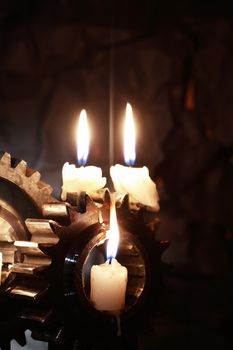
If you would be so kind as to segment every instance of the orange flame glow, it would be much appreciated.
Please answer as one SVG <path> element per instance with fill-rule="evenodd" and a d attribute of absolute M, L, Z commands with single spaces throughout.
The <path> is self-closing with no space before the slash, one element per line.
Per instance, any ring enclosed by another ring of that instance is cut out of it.
<path fill-rule="evenodd" d="M 77 154 L 78 164 L 80 165 L 84 165 L 86 164 L 89 152 L 90 136 L 90 134 L 88 124 L 86 111 L 83 109 L 80 114 L 79 121 L 77 127 L 76 133 L 77 149 Z"/>
<path fill-rule="evenodd" d="M 116 257 L 117 252 L 119 243 L 119 230 L 117 220 L 115 203 L 116 202 L 112 203 L 110 210 L 110 228 L 107 234 L 108 239 L 107 248 L 107 259 L 111 259 Z"/>
<path fill-rule="evenodd" d="M 134 163 L 136 158 L 136 150 L 135 152 L 136 144 L 136 132 L 133 118 L 133 114 L 131 105 L 127 102 L 124 130 L 124 159 L 126 164 L 131 166 L 135 164 Z"/>

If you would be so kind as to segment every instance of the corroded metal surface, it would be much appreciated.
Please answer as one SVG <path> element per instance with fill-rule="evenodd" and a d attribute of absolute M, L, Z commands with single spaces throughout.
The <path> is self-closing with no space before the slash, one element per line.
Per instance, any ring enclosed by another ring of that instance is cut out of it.
<path fill-rule="evenodd" d="M 90 268 L 95 262 L 97 251 L 97 258 L 105 259 L 106 230 L 109 226 L 110 194 L 106 188 L 93 198 L 84 193 L 79 196 L 72 194 L 66 195 L 69 202 L 60 202 L 51 197 L 51 187 L 40 180 L 40 174 L 27 168 L 26 162 L 21 161 L 13 168 L 10 155 L 5 153 L 0 161 L 0 177 L 12 185 L 13 194 L 16 188 L 26 194 L 30 204 L 38 208 L 37 217 L 25 217 L 19 205 L 17 212 L 5 199 L 0 202 L 0 224 L 2 228 L 0 235 L 0 250 L 3 254 L 3 283 L 1 290 L 6 296 L 23 305 L 17 317 L 34 325 L 34 337 L 41 340 L 47 339 L 51 341 L 63 339 L 64 329 L 68 328 L 74 337 L 83 337 L 76 324 L 69 320 L 77 317 L 77 323 L 82 322 L 85 327 L 89 327 L 96 337 L 98 332 L 112 327 L 111 317 L 95 310 L 90 302 L 88 288 Z M 129 319 L 140 306 L 148 296 L 153 269 L 150 265 L 155 263 L 155 270 L 159 275 L 162 267 L 161 256 L 168 243 L 156 241 L 156 232 L 160 223 L 155 213 L 149 211 L 144 207 L 137 206 L 134 210 L 129 202 L 128 196 L 124 196 L 117 202 L 117 215 L 122 237 L 118 252 L 118 259 L 128 270 L 129 279 L 127 289 L 126 306 L 122 313 L 124 319 Z M 40 329 L 49 322 L 55 328 Z M 69 308 L 69 300 L 74 301 Z M 96 328 L 96 316 L 99 321 Z M 27 304 L 30 300 L 34 304 Z"/>
<path fill-rule="evenodd" d="M 40 209 L 44 203 L 53 202 L 56 200 L 51 196 L 52 191 L 52 187 L 49 185 L 41 181 L 39 172 L 35 172 L 31 169 L 27 167 L 27 163 L 23 160 L 18 163 L 16 167 L 12 167 L 11 162 L 11 155 L 5 152 L 0 160 L 0 177 L 14 184 L 23 190 L 33 201 Z"/>
<path fill-rule="evenodd" d="M 6 324 L 4 318 L 0 320 L 1 327 L 0 338 L 0 347 L 8 346 L 11 339 L 15 337 L 20 343 L 20 339 L 24 336 L 23 332 L 24 328 L 19 322 L 17 311 L 22 302 L 31 300 L 37 302 L 45 296 L 49 289 L 50 283 L 44 279 L 43 273 L 51 264 L 52 258 L 43 251 L 43 247 L 51 246 L 55 244 L 59 241 L 58 237 L 54 233 L 52 228 L 53 222 L 49 220 L 42 219 L 42 205 L 49 204 L 58 202 L 51 196 L 52 190 L 51 186 L 40 181 L 40 173 L 27 167 L 27 163 L 24 161 L 17 162 L 11 158 L 10 154 L 4 153 L 0 160 L 0 250 L 3 256 L 3 260 L 0 291 L 1 315 L 6 314 L 9 321 Z M 28 215 L 32 215 L 38 218 L 23 222 Z M 13 326 L 17 323 L 17 329 Z"/>

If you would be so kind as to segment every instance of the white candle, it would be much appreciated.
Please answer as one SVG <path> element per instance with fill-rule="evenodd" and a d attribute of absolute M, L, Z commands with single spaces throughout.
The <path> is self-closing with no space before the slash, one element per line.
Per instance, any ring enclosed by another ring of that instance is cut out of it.
<path fill-rule="evenodd" d="M 70 164 L 67 162 L 63 165 L 62 174 L 62 179 L 63 181 L 61 199 L 66 201 L 67 194 L 68 192 L 74 193 L 74 192 L 78 194 L 83 191 L 87 192 L 90 194 L 102 188 L 106 185 L 106 178 L 102 176 L 102 172 L 101 168 L 94 166 L 88 166 L 86 167 L 82 166 L 77 168 L 74 164 Z"/>
<path fill-rule="evenodd" d="M 87 120 L 87 116 L 85 110 L 81 110 L 80 116 L 76 134 L 77 142 L 77 154 L 78 162 L 81 166 L 77 168 L 74 164 L 70 164 L 67 162 L 63 165 L 62 174 L 62 181 L 63 181 L 61 197 L 62 200 L 66 200 L 67 194 L 69 192 L 78 194 L 83 191 L 87 192 L 90 194 L 97 191 L 105 186 L 106 182 L 106 178 L 102 176 L 102 171 L 100 167 L 90 166 L 84 167 L 85 163 L 86 163 L 89 151 L 90 136 L 89 131 Z"/>
<path fill-rule="evenodd" d="M 131 166 L 129 167 L 118 164 L 110 168 L 110 173 L 114 186 L 116 192 L 120 195 L 128 193 L 130 203 L 139 203 L 153 208 L 153 210 L 159 210 L 159 203 L 158 205 L 159 198 L 155 183 L 152 180 L 149 175 L 149 171 L 147 167 L 135 168 L 131 167 L 134 163 L 136 158 L 135 145 L 136 134 L 133 119 L 132 109 L 129 103 L 126 107 L 126 112 L 124 134 L 124 153 L 125 163 Z"/>
<path fill-rule="evenodd" d="M 2 267 L 2 254 L 0 251 L 0 284 L 1 286 L 1 281 Z"/>
<path fill-rule="evenodd" d="M 128 277 L 128 273 L 127 268 L 121 265 L 115 258 L 117 251 L 119 240 L 119 232 L 116 215 L 115 203 L 111 206 L 110 217 L 110 229 L 107 233 L 108 237 L 107 252 L 107 260 L 104 264 L 92 266 L 91 271 L 91 289 L 90 298 L 92 303 L 97 310 L 106 311 L 116 315 L 124 308 L 125 304 L 125 297 Z"/>
<path fill-rule="evenodd" d="M 125 297 L 127 282 L 127 275 L 128 275 L 126 267 L 122 266 L 116 259 L 112 259 L 111 265 L 108 261 L 100 265 L 96 265 L 92 266 L 91 273 L 91 294 L 90 298 L 94 305 L 97 310 L 105 311 L 109 311 L 113 313 L 117 313 L 124 308 L 125 304 Z"/>
<path fill-rule="evenodd" d="M 128 193 L 129 195 L 129 201 L 132 203 L 140 203 L 146 206 L 152 207 L 155 210 L 159 210 L 159 198 L 155 183 L 152 180 L 149 175 L 149 171 L 147 167 L 143 167 L 139 168 L 128 167 L 117 164 L 110 168 L 110 173 L 114 186 L 115 190 L 118 194 L 122 195 Z"/>

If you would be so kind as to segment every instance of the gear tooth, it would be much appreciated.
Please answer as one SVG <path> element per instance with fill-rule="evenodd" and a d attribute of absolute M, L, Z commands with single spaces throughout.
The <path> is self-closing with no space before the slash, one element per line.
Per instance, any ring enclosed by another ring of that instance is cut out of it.
<path fill-rule="evenodd" d="M 29 177 L 33 182 L 38 183 L 40 181 L 41 175 L 38 171 L 36 171 L 31 175 Z"/>
<path fill-rule="evenodd" d="M 46 196 L 50 196 L 53 190 L 51 186 L 47 184 L 44 184 L 43 182 L 43 186 L 40 190 L 41 193 Z"/>
<path fill-rule="evenodd" d="M 0 176 L 5 179 L 19 187 L 25 192 L 40 209 L 43 204 L 56 201 L 51 195 L 54 189 L 49 185 L 45 183 L 40 180 L 40 173 L 32 169 L 27 167 L 27 163 L 22 159 L 18 164 L 16 159 L 12 158 L 9 153 L 5 153 L 2 155 L 0 155 Z"/>
<path fill-rule="evenodd" d="M 128 211 L 129 209 L 129 195 L 128 194 L 124 195 L 124 196 L 122 200 L 122 204 L 121 205 L 122 209 L 124 209 Z"/>
<path fill-rule="evenodd" d="M 5 152 L 1 158 L 0 163 L 1 161 L 4 165 L 11 166 L 11 155 L 9 153 Z"/>
<path fill-rule="evenodd" d="M 21 160 L 17 165 L 15 168 L 15 169 L 18 173 L 26 175 L 24 174 L 26 174 L 27 164 L 24 160 Z"/>
<path fill-rule="evenodd" d="M 25 278 L 25 274 L 24 276 L 19 276 L 18 274 L 17 279 L 17 280 L 13 286 L 10 286 L 6 289 L 6 293 L 14 297 L 14 298 L 21 299 L 26 297 L 30 300 L 32 301 L 36 301 L 42 298 L 48 290 L 49 288 L 49 283 L 43 280 L 39 280 L 38 278 Z"/>

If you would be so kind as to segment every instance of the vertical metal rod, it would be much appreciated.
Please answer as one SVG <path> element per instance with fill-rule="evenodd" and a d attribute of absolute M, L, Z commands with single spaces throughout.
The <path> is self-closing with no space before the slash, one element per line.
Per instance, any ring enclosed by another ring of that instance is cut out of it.
<path fill-rule="evenodd" d="M 110 91 L 109 96 L 109 166 L 113 165 L 114 163 L 114 45 L 113 47 L 114 39 L 114 28 L 115 24 L 114 15 L 114 9 L 115 5 L 114 0 L 112 2 L 112 18 L 110 30 L 110 49 L 109 70 L 109 78 L 110 76 L 109 87 Z"/>
<path fill-rule="evenodd" d="M 114 90 L 113 63 L 112 53 L 110 51 L 110 91 L 109 110 L 109 164 L 110 166 L 114 164 Z"/>

